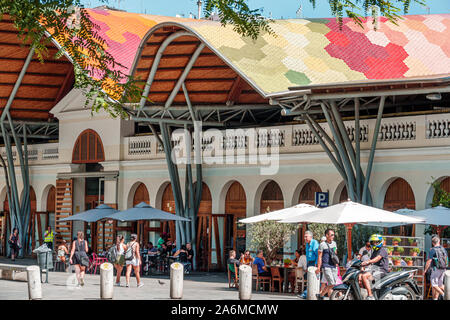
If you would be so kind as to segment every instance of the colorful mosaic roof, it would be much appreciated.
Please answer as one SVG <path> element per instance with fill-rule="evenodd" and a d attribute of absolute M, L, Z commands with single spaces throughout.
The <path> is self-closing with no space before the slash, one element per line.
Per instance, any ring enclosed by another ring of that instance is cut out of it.
<path fill-rule="evenodd" d="M 174 23 L 197 34 L 214 51 L 264 94 L 287 91 L 289 87 L 319 85 L 378 80 L 437 77 L 450 74 L 450 14 L 404 16 L 396 25 L 381 17 L 378 30 L 374 32 L 371 18 L 364 23 L 364 29 L 355 24 L 351 19 L 345 19 L 341 29 L 335 19 L 304 19 L 278 20 L 270 25 L 276 35 L 263 34 L 255 41 L 242 37 L 232 30 L 232 26 L 222 27 L 219 22 L 137 14 L 117 11 L 91 9 L 90 13 L 92 18 L 101 28 L 101 34 L 106 40 L 109 50 L 121 64 L 132 70 L 134 58 L 141 41 L 148 31 L 159 23 Z"/>

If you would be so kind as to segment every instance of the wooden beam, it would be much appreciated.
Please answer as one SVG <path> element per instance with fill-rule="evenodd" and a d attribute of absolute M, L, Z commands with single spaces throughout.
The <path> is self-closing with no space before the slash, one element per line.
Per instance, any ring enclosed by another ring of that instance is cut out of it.
<path fill-rule="evenodd" d="M 238 76 L 235 80 L 228 94 L 226 104 L 229 105 L 233 105 L 239 98 L 239 96 L 242 90 L 242 81 L 241 77 Z"/>

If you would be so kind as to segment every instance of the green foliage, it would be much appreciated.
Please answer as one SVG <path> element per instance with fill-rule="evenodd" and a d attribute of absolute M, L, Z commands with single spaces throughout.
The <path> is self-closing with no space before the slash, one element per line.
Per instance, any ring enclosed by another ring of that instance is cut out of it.
<path fill-rule="evenodd" d="M 335 237 L 334 241 L 336 242 L 337 246 L 337 254 L 342 261 L 342 256 L 347 253 L 346 236 L 345 225 L 325 224 L 312 223 L 308 225 L 308 230 L 312 231 L 315 239 L 320 242 L 320 240 L 325 234 L 325 229 L 333 229 L 335 232 Z"/>
<path fill-rule="evenodd" d="M 292 263 L 291 259 L 287 258 L 283 260 L 284 264 L 291 264 Z"/>
<path fill-rule="evenodd" d="M 394 242 L 396 242 L 400 243 L 401 242 L 401 238 L 397 237 L 396 237 L 392 238 L 393 243 Z"/>
<path fill-rule="evenodd" d="M 406 257 L 404 260 L 407 262 L 412 261 L 412 258 L 410 257 Z"/>
<path fill-rule="evenodd" d="M 396 247 L 394 250 L 400 254 L 403 254 L 405 250 L 403 247 Z"/>
<path fill-rule="evenodd" d="M 13 20 L 23 44 L 31 44 L 41 62 L 48 56 L 48 46 L 52 40 L 58 43 L 59 49 L 54 58 L 61 58 L 65 53 L 74 65 L 75 87 L 83 90 L 87 98 L 86 105 L 92 104 L 92 111 L 103 109 L 114 117 L 119 116 L 123 117 L 127 116 L 122 107 L 122 103 L 137 100 L 141 95 L 141 91 L 130 78 L 126 75 L 125 68 L 116 61 L 105 49 L 105 42 L 98 33 L 99 27 L 90 21 L 87 11 L 83 8 L 80 0 L 52 0 L 40 1 L 18 0 L 0 0 L 0 21 L 6 13 Z"/>
<path fill-rule="evenodd" d="M 417 253 L 418 255 L 420 252 L 420 248 L 416 247 L 412 249 L 412 251 Z"/>
<path fill-rule="evenodd" d="M 400 259 L 400 257 L 394 257 L 396 256 L 392 257 L 392 260 L 395 261 L 399 261 Z"/>
<path fill-rule="evenodd" d="M 431 206 L 434 207 L 441 205 L 447 208 L 450 208 L 450 193 L 445 191 L 441 186 L 441 181 L 439 181 L 432 177 L 433 181 L 435 182 L 429 183 L 433 188 L 434 190 L 434 194 Z"/>
<path fill-rule="evenodd" d="M 388 247 L 387 250 L 388 254 L 391 255 L 393 253 L 394 249 L 393 247 Z"/>
<path fill-rule="evenodd" d="M 391 23 L 397 24 L 396 21 L 402 16 L 400 16 L 402 9 L 404 14 L 408 13 L 411 1 L 422 5 L 426 4 L 424 0 L 352 0 L 354 1 L 346 0 L 328 0 L 332 14 L 337 17 L 339 24 L 342 25 L 342 19 L 345 15 L 351 18 L 362 28 L 363 16 L 356 11 L 362 10 L 367 17 L 370 14 L 374 20 L 378 18 L 377 13 L 374 6 L 378 6 L 380 14 L 388 19 Z M 316 0 L 309 0 L 313 5 L 314 8 Z"/>
<path fill-rule="evenodd" d="M 276 258 L 277 253 L 287 242 L 297 229 L 297 225 L 293 224 L 281 223 L 274 221 L 264 221 L 252 224 L 249 226 L 249 235 L 251 238 L 251 248 L 254 250 L 263 250 L 264 255 L 269 263 Z"/>
<path fill-rule="evenodd" d="M 355 225 L 352 230 L 352 248 L 353 252 L 358 252 L 360 248 L 364 246 L 366 241 L 368 241 L 369 237 L 373 234 L 381 233 L 380 230 L 382 228 L 367 226 L 359 225 Z"/>
<path fill-rule="evenodd" d="M 248 5 L 246 0 L 206 0 L 204 7 L 206 17 L 209 17 L 217 9 L 222 25 L 233 24 L 233 29 L 240 34 L 244 36 L 250 37 L 255 40 L 256 40 L 259 34 L 263 31 L 273 34 L 269 24 L 272 20 L 265 18 L 262 14 L 262 9 L 251 9 Z"/>

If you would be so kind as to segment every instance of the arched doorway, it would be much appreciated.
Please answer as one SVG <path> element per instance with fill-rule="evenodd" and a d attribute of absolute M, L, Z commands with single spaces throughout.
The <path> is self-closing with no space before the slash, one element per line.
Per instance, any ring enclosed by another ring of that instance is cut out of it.
<path fill-rule="evenodd" d="M 98 173 L 103 171 L 103 167 L 100 163 L 105 161 L 105 154 L 103 144 L 99 134 L 94 129 L 86 129 L 80 133 L 74 144 L 72 152 L 72 163 L 80 165 L 78 171 L 86 173 L 81 177 L 77 177 L 64 182 L 71 183 L 72 195 L 75 189 L 84 189 L 84 200 L 74 200 L 73 196 L 67 197 L 66 201 L 72 201 L 74 208 L 84 208 L 85 211 L 96 208 L 100 204 L 104 203 L 104 177 Z M 115 223 L 99 222 L 81 224 L 75 221 L 73 224 L 84 229 L 85 237 L 89 245 L 94 251 L 98 252 L 105 249 L 113 244 L 115 231 L 114 228 Z M 57 193 L 61 193 L 58 189 L 60 184 L 57 183 Z M 56 210 L 58 214 L 59 209 L 57 201 Z M 66 188 L 66 184 L 62 183 L 62 188 Z"/>
<path fill-rule="evenodd" d="M 415 210 L 415 199 L 413 191 L 411 187 L 407 181 L 401 178 L 396 178 L 389 186 L 386 192 L 384 199 L 383 209 L 390 211 L 394 211 L 405 208 L 411 209 Z M 411 236 L 414 231 L 413 225 L 409 225 L 405 226 L 397 227 L 393 228 L 389 228 L 388 233 L 393 234 L 407 236 Z"/>
<path fill-rule="evenodd" d="M 246 225 L 237 221 L 246 217 L 246 205 L 247 207 L 245 190 L 239 182 L 236 181 L 232 183 L 227 192 L 225 200 L 225 243 L 222 257 L 227 257 L 228 252 L 232 249 L 237 252 L 237 256 L 246 249 Z"/>
<path fill-rule="evenodd" d="M 321 189 L 317 182 L 313 180 L 309 180 L 303 187 L 301 191 L 299 196 L 298 203 L 304 203 L 312 205 L 315 205 L 315 193 L 317 192 L 321 192 Z"/>
<path fill-rule="evenodd" d="M 162 197 L 161 204 L 161 206 L 162 210 L 174 214 L 176 213 L 175 201 L 174 199 L 172 187 L 170 183 L 165 187 Z M 176 229 L 175 224 L 172 220 L 168 222 L 164 221 L 164 222 L 160 223 L 160 227 L 161 232 L 165 232 L 169 234 L 169 239 L 173 242 L 176 238 Z"/>
<path fill-rule="evenodd" d="M 260 203 L 260 213 L 264 213 L 282 209 L 284 208 L 284 200 L 282 192 L 279 186 L 275 181 L 271 180 L 265 187 L 262 193 Z"/>
<path fill-rule="evenodd" d="M 197 263 L 197 269 L 205 271 L 209 271 L 211 264 L 211 255 L 212 225 L 213 221 L 212 208 L 212 199 L 211 194 L 209 188 L 206 183 L 202 182 L 202 194 L 200 203 L 199 207 L 197 223 L 197 241 L 196 245 L 197 249 L 197 255 L 196 259 Z M 196 182 L 194 186 L 195 189 Z"/>
<path fill-rule="evenodd" d="M 148 243 L 148 235 L 147 231 L 149 226 L 149 221 L 142 222 L 132 222 L 131 224 L 133 232 L 137 232 L 138 240 L 145 245 Z M 133 202 L 132 206 L 134 207 L 140 203 L 143 202 L 150 204 L 149 197 L 149 193 L 144 183 L 140 183 L 135 192 L 133 198 Z"/>
<path fill-rule="evenodd" d="M 299 196 L 298 203 L 305 203 L 311 205 L 315 205 L 315 193 L 317 192 L 321 192 L 321 188 L 317 182 L 313 180 L 309 180 L 303 187 L 300 192 Z M 305 234 L 307 228 L 307 224 L 301 224 L 298 229 L 298 233 L 297 242 L 299 247 L 303 246 L 304 238 L 304 232 Z"/>

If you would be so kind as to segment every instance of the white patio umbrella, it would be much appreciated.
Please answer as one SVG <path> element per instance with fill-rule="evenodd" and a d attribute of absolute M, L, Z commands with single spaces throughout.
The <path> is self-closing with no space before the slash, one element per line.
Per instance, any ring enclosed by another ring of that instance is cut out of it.
<path fill-rule="evenodd" d="M 239 220 L 239 222 L 244 223 L 253 223 L 270 220 L 275 221 L 292 217 L 295 217 L 307 213 L 318 210 L 318 208 L 308 204 L 302 203 L 291 207 L 278 210 L 263 214 L 258 215 L 243 219 Z"/>
<path fill-rule="evenodd" d="M 440 205 L 435 207 L 416 211 L 410 215 L 417 218 L 421 218 L 425 220 L 424 224 L 428 224 L 434 226 L 437 234 L 441 235 L 442 231 L 446 229 L 450 224 L 450 208 L 444 207 Z"/>
<path fill-rule="evenodd" d="M 370 222 L 366 224 L 370 226 L 380 227 L 384 227 L 389 228 L 406 225 L 411 224 L 409 223 L 382 223 L 374 222 Z M 415 210 L 406 208 L 402 208 L 395 211 L 393 212 L 400 214 L 410 216 L 417 211 Z"/>
<path fill-rule="evenodd" d="M 348 257 L 351 257 L 351 230 L 354 224 L 365 224 L 371 222 L 381 222 L 422 223 L 424 220 L 395 213 L 349 201 L 347 201 L 342 203 L 307 213 L 298 217 L 284 219 L 278 222 L 285 223 L 298 223 L 302 222 L 311 223 L 344 224 L 347 229 L 347 237 Z"/>

